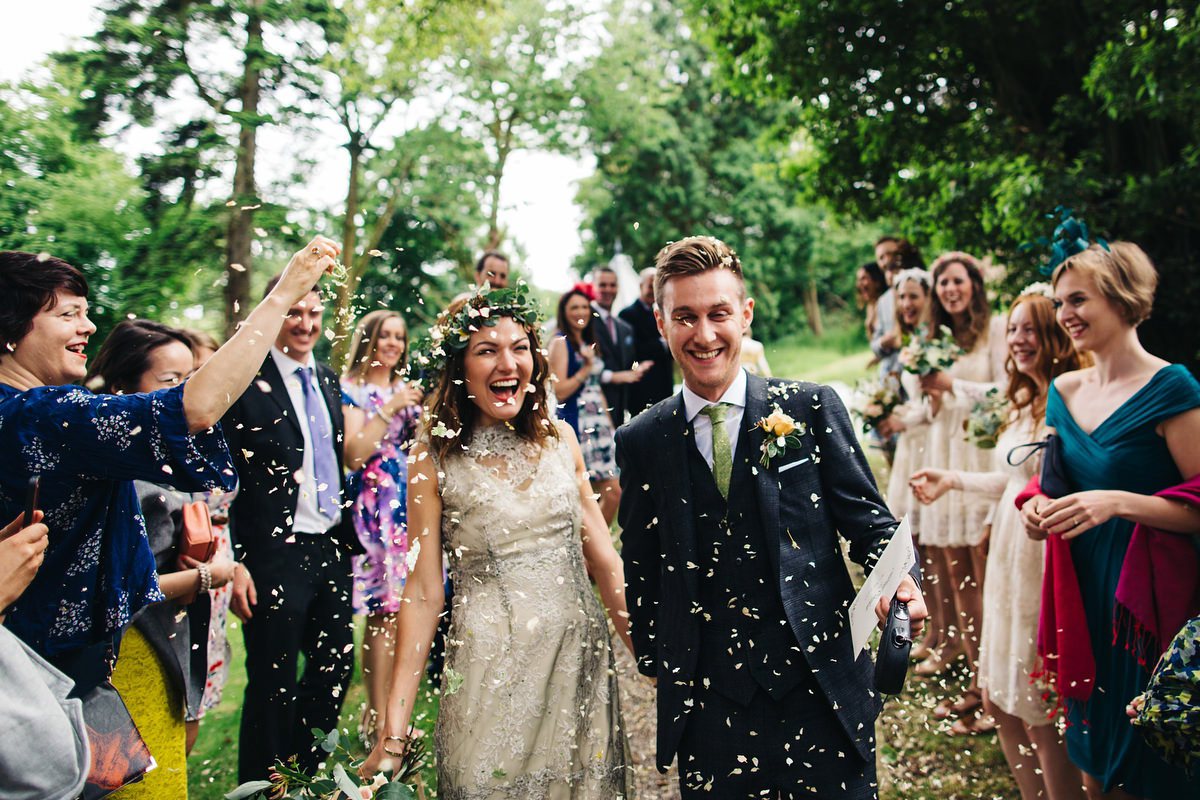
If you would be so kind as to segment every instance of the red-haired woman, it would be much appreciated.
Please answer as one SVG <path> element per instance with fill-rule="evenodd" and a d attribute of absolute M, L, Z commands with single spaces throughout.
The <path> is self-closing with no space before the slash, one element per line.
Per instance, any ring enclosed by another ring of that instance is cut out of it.
<path fill-rule="evenodd" d="M 1009 458 L 1014 448 L 1044 439 L 1046 394 L 1050 383 L 1056 376 L 1079 368 L 1083 360 L 1055 319 L 1054 303 L 1042 293 L 1032 293 L 1019 296 L 1010 309 L 1007 328 L 1009 413 L 992 454 L 992 471 L 984 473 L 930 469 L 916 472 L 919 500 L 929 504 L 952 489 L 974 492 L 997 499 L 989 539 L 988 570 L 983 593 L 984 608 L 977 677 L 984 694 L 985 709 L 997 720 L 1000 743 L 1024 799 L 1083 800 L 1082 774 L 1070 761 L 1042 687 L 1034 682 L 1040 593 L 1029 589 L 1042 583 L 1044 546 L 1025 535 L 1024 525 L 1013 501 L 1037 471 L 1039 458 Z M 955 725 L 965 734 L 969 721 L 956 719 Z"/>

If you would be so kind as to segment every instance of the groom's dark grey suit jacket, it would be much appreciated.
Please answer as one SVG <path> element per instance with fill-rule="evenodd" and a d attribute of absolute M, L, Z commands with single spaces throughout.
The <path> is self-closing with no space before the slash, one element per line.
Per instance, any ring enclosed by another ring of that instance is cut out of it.
<path fill-rule="evenodd" d="M 767 550 L 787 621 L 809 668 L 848 735 L 864 759 L 873 759 L 873 724 L 882 704 L 872 685 L 872 661 L 867 652 L 853 653 L 847 612 L 855 593 L 838 541 L 838 533 L 848 541 L 850 558 L 870 569 L 894 532 L 897 522 L 883 503 L 842 402 L 831 388 L 811 383 L 749 377 L 740 437 L 747 437 L 751 459 L 734 463 L 734 470 L 750 470 L 766 539 L 778 545 Z M 616 432 L 617 459 L 620 470 L 622 545 L 632 635 L 640 672 L 657 678 L 658 710 L 657 766 L 664 771 L 673 759 L 687 718 L 701 645 L 700 573 L 688 448 L 695 447 L 680 393 L 648 409 Z M 758 462 L 765 434 L 757 424 L 777 406 L 802 426 L 801 446 L 776 456 L 765 469 Z"/>

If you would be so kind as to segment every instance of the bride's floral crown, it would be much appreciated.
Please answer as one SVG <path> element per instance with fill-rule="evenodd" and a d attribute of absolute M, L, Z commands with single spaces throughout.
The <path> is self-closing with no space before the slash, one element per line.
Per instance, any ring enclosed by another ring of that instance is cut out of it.
<path fill-rule="evenodd" d="M 441 373 L 452 354 L 464 349 L 473 334 L 487 327 L 494 327 L 501 318 L 508 317 L 535 331 L 541 322 L 541 314 L 536 302 L 529 297 L 529 286 L 519 280 L 515 287 L 485 291 L 477 289 L 456 312 L 442 312 L 435 324 L 430 327 L 428 337 L 421 340 L 414 348 L 414 363 L 427 379 Z"/>

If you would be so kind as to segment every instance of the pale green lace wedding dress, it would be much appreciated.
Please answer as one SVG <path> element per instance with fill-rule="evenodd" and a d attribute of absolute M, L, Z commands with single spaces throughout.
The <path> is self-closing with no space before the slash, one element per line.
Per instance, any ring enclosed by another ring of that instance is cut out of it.
<path fill-rule="evenodd" d="M 550 442 L 544 450 L 523 441 L 502 425 L 478 430 L 466 451 L 453 451 L 439 467 L 443 506 L 442 537 L 451 566 L 455 589 L 440 710 L 435 733 L 440 799 L 629 799 L 628 747 L 621 720 L 616 676 L 606 617 L 585 571 L 580 535 L 581 511 L 572 455 L 566 441 Z"/>

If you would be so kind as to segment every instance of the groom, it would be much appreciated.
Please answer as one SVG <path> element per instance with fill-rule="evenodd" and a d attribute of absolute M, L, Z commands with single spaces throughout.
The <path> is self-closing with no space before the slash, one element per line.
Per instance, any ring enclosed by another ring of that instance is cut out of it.
<path fill-rule="evenodd" d="M 871 656 L 852 651 L 847 609 L 855 594 L 838 541 L 839 532 L 849 543 L 851 559 L 870 567 L 895 530 L 895 522 L 879 495 L 844 408 L 832 389 L 809 383 L 761 379 L 740 369 L 741 335 L 754 318 L 737 257 L 727 245 L 711 237 L 693 237 L 668 245 L 657 255 L 656 321 L 683 373 L 684 389 L 617 430 L 616 442 L 622 492 L 620 518 L 631 629 L 640 671 L 657 679 L 658 767 L 664 772 L 677 752 L 683 798 L 875 797 L 874 722 L 882 702 L 873 690 Z M 915 637 L 927 613 L 914 577 L 907 575 L 897 594 L 909 603 Z M 786 445 L 762 464 L 765 433 L 759 422 L 771 416 Z M 876 612 L 886 614 L 886 598 Z"/>

